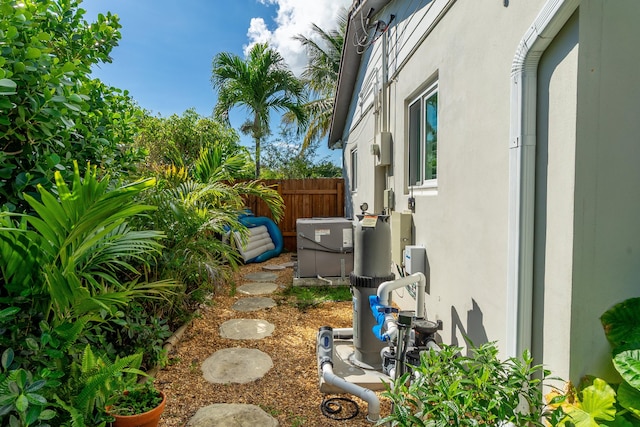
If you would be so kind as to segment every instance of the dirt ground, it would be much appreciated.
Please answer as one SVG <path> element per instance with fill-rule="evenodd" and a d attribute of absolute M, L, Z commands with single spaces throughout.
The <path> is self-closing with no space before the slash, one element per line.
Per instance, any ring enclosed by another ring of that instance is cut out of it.
<path fill-rule="evenodd" d="M 352 302 L 327 303 L 302 311 L 291 304 L 283 296 L 269 295 L 278 303 L 277 307 L 251 312 L 239 312 L 231 310 L 233 303 L 246 295 L 234 292 L 230 286 L 213 297 L 210 305 L 202 307 L 199 318 L 194 320 L 169 355 L 171 364 L 155 375 L 157 387 L 167 394 L 167 405 L 159 426 L 166 427 L 184 426 L 200 407 L 216 403 L 243 403 L 257 405 L 278 420 L 281 426 L 320 426 L 324 427 L 343 426 L 372 426 L 366 421 L 367 403 L 353 396 L 343 395 L 354 400 L 360 406 L 357 417 L 344 421 L 335 421 L 323 415 L 320 408 L 323 398 L 336 396 L 320 394 L 315 349 L 316 334 L 319 327 L 326 325 L 336 328 L 352 326 Z M 269 354 L 275 365 L 263 378 L 251 383 L 221 385 L 208 383 L 203 377 L 200 367 L 203 361 L 218 350 L 232 347 L 255 348 Z M 222 323 L 235 318 L 260 319 L 276 325 L 273 335 L 260 340 L 233 340 L 220 337 L 219 328 Z M 261 264 L 250 264 L 243 266 L 235 276 L 234 284 L 239 287 L 243 282 L 242 277 L 250 272 L 263 271 L 263 266 L 286 263 L 291 260 L 291 254 L 285 254 Z M 293 278 L 293 268 L 275 271 L 279 276 L 275 282 L 283 287 L 291 285 Z M 383 416 L 389 413 L 389 404 L 381 398 Z"/>

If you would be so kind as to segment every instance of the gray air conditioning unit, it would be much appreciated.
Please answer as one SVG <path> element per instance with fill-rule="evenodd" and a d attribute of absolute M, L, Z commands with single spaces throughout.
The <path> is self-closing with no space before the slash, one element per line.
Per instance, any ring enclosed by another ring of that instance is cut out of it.
<path fill-rule="evenodd" d="M 297 237 L 297 256 L 298 262 L 297 277 L 347 277 L 353 271 L 353 222 L 345 218 L 335 217 L 328 217 L 324 218 L 301 218 L 296 221 Z"/>

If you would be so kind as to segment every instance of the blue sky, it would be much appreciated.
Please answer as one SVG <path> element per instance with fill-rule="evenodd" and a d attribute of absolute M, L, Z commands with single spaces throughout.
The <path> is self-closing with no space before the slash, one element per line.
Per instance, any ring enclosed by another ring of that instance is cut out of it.
<path fill-rule="evenodd" d="M 311 35 L 310 30 L 312 22 L 327 30 L 334 25 L 340 6 L 349 7 L 352 0 L 119 0 L 84 0 L 80 6 L 87 11 L 85 18 L 90 21 L 99 13 L 111 12 L 120 16 L 122 38 L 119 45 L 112 52 L 113 64 L 103 64 L 94 70 L 94 75 L 109 85 L 128 90 L 141 107 L 166 117 L 172 114 L 182 114 L 187 108 L 195 108 L 200 115 L 210 116 L 216 101 L 215 93 L 210 85 L 211 60 L 219 52 L 230 52 L 241 55 L 255 42 L 267 42 L 281 53 L 293 71 L 299 73 L 306 63 L 305 54 L 300 44 L 291 38 L 297 34 Z M 236 129 L 246 118 L 245 111 L 238 108 L 232 111 L 231 122 Z M 328 156 L 339 165 L 341 152 L 326 150 L 326 142 L 322 141 L 320 157 Z M 279 118 L 275 116 L 272 130 L 277 131 Z M 248 146 L 252 143 L 249 138 L 242 136 L 242 143 Z"/>

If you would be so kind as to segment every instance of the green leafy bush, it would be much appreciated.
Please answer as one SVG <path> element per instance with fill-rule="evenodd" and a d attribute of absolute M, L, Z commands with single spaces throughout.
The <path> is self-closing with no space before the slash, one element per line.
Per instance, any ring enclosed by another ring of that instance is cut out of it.
<path fill-rule="evenodd" d="M 114 345 L 114 352 L 121 356 L 128 354 L 139 353 L 143 354 L 141 366 L 144 370 L 149 370 L 157 365 L 164 366 L 167 362 L 167 354 L 163 347 L 165 342 L 172 334 L 167 319 L 155 316 L 160 311 L 151 303 L 133 302 L 111 322 L 109 329 L 106 333 L 106 341 Z"/>
<path fill-rule="evenodd" d="M 108 176 L 99 180 L 96 167 L 89 167 L 82 177 L 76 164 L 71 187 L 65 183 L 60 173 L 56 173 L 55 193 L 38 186 L 39 200 L 28 195 L 24 196 L 35 214 L 0 213 L 0 351 L 11 356 L 0 376 L 0 384 L 5 384 L 6 390 L 0 388 L 0 406 L 23 425 L 36 425 L 52 414 L 48 410 L 56 411 L 51 425 L 63 425 L 71 419 L 75 425 L 99 425 L 105 421 L 104 414 L 98 411 L 119 374 L 140 367 L 142 355 L 128 356 L 109 362 L 118 351 L 109 344 L 106 332 L 123 310 L 136 299 L 168 299 L 176 286 L 172 281 L 145 282 L 144 270 L 147 256 L 160 254 L 162 233 L 150 230 L 140 231 L 133 229 L 127 221 L 155 208 L 135 201 L 136 195 L 153 185 L 152 179 L 110 189 Z M 145 343 L 139 342 L 135 347 L 146 347 Z M 99 349 L 95 356 L 92 345 Z"/>
<path fill-rule="evenodd" d="M 148 381 L 143 384 L 137 386 L 118 394 L 110 403 L 107 410 L 109 414 L 113 415 L 128 416 L 145 413 L 159 406 L 164 398 L 155 387 L 152 382 Z"/>
<path fill-rule="evenodd" d="M 35 188 L 40 185 L 50 188 L 55 170 L 62 173 L 65 180 L 73 174 L 73 161 L 96 164 L 116 178 L 140 158 L 141 151 L 131 148 L 136 125 L 142 114 L 126 91 L 110 87 L 91 77 L 91 67 L 99 63 L 112 61 L 109 54 L 120 38 L 118 17 L 111 14 L 99 15 L 93 24 L 84 20 L 84 10 L 79 7 L 81 1 L 29 0 L 0 0 L 0 210 L 19 211 L 26 209 L 23 194 L 39 197 Z"/>
<path fill-rule="evenodd" d="M 622 379 L 621 383 L 609 383 L 603 379 L 587 376 L 577 389 L 570 387 L 569 392 L 557 399 L 566 415 L 558 425 L 576 427 L 607 426 L 618 426 L 625 427 L 640 426 L 640 298 L 630 298 L 615 305 L 601 315 L 601 321 L 606 336 L 612 347 L 612 363 Z"/>
<path fill-rule="evenodd" d="M 422 353 L 420 364 L 396 380 L 383 395 L 393 402 L 393 412 L 380 421 L 378 425 L 388 422 L 395 426 L 437 427 L 495 425 L 511 422 L 518 426 L 544 426 L 542 420 L 552 414 L 546 412 L 541 389 L 542 383 L 550 373 L 538 365 L 532 365 L 532 359 L 526 351 L 522 358 L 513 358 L 503 361 L 498 358 L 498 350 L 494 341 L 478 347 L 470 347 L 471 357 L 463 356 L 460 347 L 443 345 L 440 352 L 430 350 Z"/>
<path fill-rule="evenodd" d="M 53 385 L 45 379 L 40 377 L 36 377 L 30 372 L 14 366 L 14 351 L 9 348 L 2 353 L 0 368 L 0 419 L 7 419 L 10 426 L 24 427 L 22 426 L 50 426 L 47 422 L 56 416 L 56 411 L 51 409 L 51 404 L 41 393 Z"/>

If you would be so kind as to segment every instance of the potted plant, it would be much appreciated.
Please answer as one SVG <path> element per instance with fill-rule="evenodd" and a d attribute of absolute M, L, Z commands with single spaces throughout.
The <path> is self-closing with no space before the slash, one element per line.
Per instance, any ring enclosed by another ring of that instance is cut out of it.
<path fill-rule="evenodd" d="M 156 427 L 165 408 L 166 398 L 165 394 L 161 391 L 157 390 L 150 380 L 142 384 L 137 384 L 113 396 L 110 400 L 110 404 L 105 408 L 108 414 L 114 418 L 112 425 L 114 427 Z"/>

